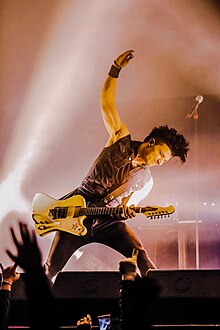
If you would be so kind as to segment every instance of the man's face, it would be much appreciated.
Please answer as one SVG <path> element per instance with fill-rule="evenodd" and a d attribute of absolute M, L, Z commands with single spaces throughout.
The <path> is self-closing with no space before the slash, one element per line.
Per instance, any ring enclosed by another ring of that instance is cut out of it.
<path fill-rule="evenodd" d="M 172 158 L 172 154 L 170 148 L 165 143 L 161 144 L 155 144 L 154 138 L 153 140 L 152 138 L 149 142 L 145 143 L 142 144 L 139 150 L 139 155 L 145 162 L 149 167 L 154 166 L 162 165 L 170 159 Z"/>

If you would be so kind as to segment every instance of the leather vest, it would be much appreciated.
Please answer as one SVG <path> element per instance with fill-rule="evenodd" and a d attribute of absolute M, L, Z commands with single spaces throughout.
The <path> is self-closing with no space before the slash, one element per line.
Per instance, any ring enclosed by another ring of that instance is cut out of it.
<path fill-rule="evenodd" d="M 142 142 L 131 140 L 131 136 L 127 135 L 108 147 L 105 147 L 95 161 L 89 171 L 87 175 L 78 188 L 76 193 L 83 195 L 87 202 L 89 201 L 95 203 L 101 200 L 110 193 L 120 186 L 125 182 L 129 180 L 129 175 L 133 168 L 132 164 L 132 160 L 136 157 L 138 149 L 141 143 Z M 145 182 L 140 182 L 135 185 L 135 190 L 140 190 L 143 186 Z"/>

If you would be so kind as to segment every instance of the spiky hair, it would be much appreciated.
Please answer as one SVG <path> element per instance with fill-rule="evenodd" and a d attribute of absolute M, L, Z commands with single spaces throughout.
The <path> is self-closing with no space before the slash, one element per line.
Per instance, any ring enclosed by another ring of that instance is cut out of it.
<path fill-rule="evenodd" d="M 189 150 L 189 143 L 182 134 L 178 133 L 175 128 L 170 128 L 166 125 L 163 126 L 155 127 L 154 127 L 150 133 L 144 140 L 144 142 L 148 142 L 151 138 L 154 138 L 157 144 L 159 144 L 163 143 L 167 144 L 171 151 L 173 157 L 174 156 L 178 156 L 182 163 L 185 163 L 186 161 L 187 154 Z"/>

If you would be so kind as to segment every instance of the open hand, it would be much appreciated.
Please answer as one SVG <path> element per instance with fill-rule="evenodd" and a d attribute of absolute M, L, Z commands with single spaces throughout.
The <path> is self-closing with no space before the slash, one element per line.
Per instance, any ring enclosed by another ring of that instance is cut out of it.
<path fill-rule="evenodd" d="M 21 241 L 19 242 L 17 237 L 16 236 L 13 228 L 10 228 L 11 233 L 15 246 L 17 249 L 17 255 L 13 254 L 11 251 L 7 250 L 6 251 L 9 257 L 18 265 L 26 271 L 32 271 L 37 268 L 41 266 L 42 256 L 41 257 L 41 252 L 38 246 L 36 235 L 34 230 L 29 231 L 28 227 L 25 223 L 19 222 L 20 233 L 21 237 Z"/>

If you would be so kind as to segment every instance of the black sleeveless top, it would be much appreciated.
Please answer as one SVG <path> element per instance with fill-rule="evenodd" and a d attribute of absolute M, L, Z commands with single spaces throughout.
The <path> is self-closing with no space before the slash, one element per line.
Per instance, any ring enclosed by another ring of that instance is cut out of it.
<path fill-rule="evenodd" d="M 131 175 L 131 171 L 135 169 L 132 165 L 132 160 L 137 156 L 138 149 L 142 142 L 131 140 L 131 136 L 127 135 L 109 146 L 104 148 L 100 154 L 94 162 L 87 175 L 84 179 L 79 187 L 62 198 L 65 199 L 77 194 L 79 194 L 83 196 L 87 202 L 95 203 L 101 200 L 110 193 L 123 184 L 128 181 Z M 150 173 L 146 165 L 146 171 L 143 171 L 143 178 L 131 188 L 129 192 L 127 192 L 127 197 L 131 191 L 140 190 L 149 180 Z M 136 172 L 140 169 L 144 169 L 141 167 L 137 168 Z"/>

